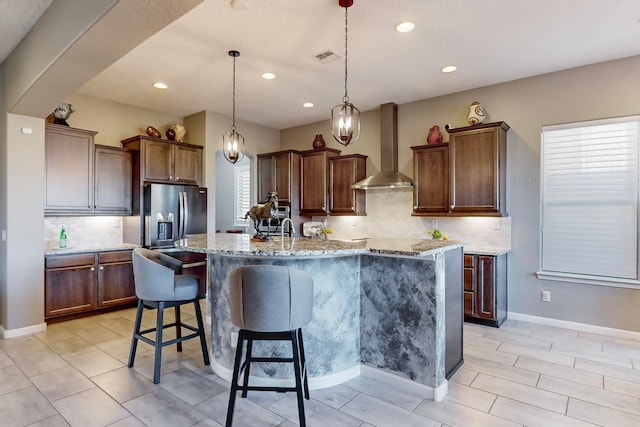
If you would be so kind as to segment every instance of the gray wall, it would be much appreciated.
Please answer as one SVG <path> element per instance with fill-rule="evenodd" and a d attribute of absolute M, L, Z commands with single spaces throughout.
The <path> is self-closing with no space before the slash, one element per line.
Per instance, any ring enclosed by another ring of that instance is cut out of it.
<path fill-rule="evenodd" d="M 640 317 L 636 315 L 640 300 L 640 289 L 630 289 L 539 280 L 535 275 L 539 268 L 540 152 L 540 130 L 543 125 L 637 114 L 640 110 L 637 95 L 640 91 L 640 57 L 632 57 L 472 90 L 441 97 L 399 105 L 398 113 L 399 133 L 399 166 L 402 173 L 413 176 L 411 146 L 423 144 L 431 126 L 437 123 L 442 130 L 447 122 L 455 127 L 465 126 L 468 106 L 474 101 L 482 102 L 488 114 L 484 122 L 505 121 L 511 126 L 508 136 L 507 190 L 508 194 L 507 208 L 512 222 L 512 251 L 508 257 L 508 273 L 509 311 L 518 313 L 635 331 L 640 331 Z M 363 129 L 360 141 L 342 150 L 343 154 L 360 153 L 368 155 L 367 171 L 372 174 L 380 169 L 378 114 L 375 110 L 363 114 Z M 309 149 L 315 133 L 324 133 L 328 147 L 340 148 L 330 137 L 329 120 L 282 131 L 281 143 L 284 148 Z M 551 303 L 542 303 L 540 296 L 542 289 L 551 291 L 552 299 Z M 449 134 L 443 132 L 446 141 Z"/>

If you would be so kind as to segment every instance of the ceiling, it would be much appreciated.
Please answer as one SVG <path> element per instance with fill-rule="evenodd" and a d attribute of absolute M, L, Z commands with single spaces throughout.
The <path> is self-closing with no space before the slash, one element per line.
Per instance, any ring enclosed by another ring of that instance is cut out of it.
<path fill-rule="evenodd" d="M 635 0 L 488 0 L 473 2 L 466 0 L 355 0 L 349 11 L 348 89 L 350 101 L 362 111 L 371 110 L 386 102 L 405 103 L 517 79 L 640 54 L 640 2 Z M 235 0 L 248 6 L 243 9 L 232 8 L 229 0 L 205 0 L 201 4 L 144 42 L 82 87 L 79 93 L 120 102 L 178 116 L 184 116 L 207 110 L 230 116 L 232 107 L 232 60 L 227 51 L 234 49 L 241 52 L 236 64 L 236 119 L 281 129 L 328 119 L 332 107 L 341 102 L 344 94 L 344 10 L 333 0 Z M 6 16 L 6 8 L 24 20 L 24 25 L 10 28 L 11 35 L 20 34 L 52 0 L 1 0 L 0 16 Z M 405 19 L 415 21 L 416 29 L 408 33 L 396 33 L 394 26 Z M 335 52 L 341 59 L 322 64 L 313 56 L 328 50 Z M 454 73 L 442 74 L 440 68 L 451 63 L 459 68 Z M 153 89 L 152 82 L 163 81 L 170 86 L 165 90 Z M 265 80 L 260 75 L 268 71 L 278 75 L 275 80 Z M 6 48 L 10 40 L 0 36 L 0 48 Z M 304 102 L 314 102 L 314 108 L 302 108 Z M 20 4 L 37 6 L 26 10 L 19 8 Z"/>

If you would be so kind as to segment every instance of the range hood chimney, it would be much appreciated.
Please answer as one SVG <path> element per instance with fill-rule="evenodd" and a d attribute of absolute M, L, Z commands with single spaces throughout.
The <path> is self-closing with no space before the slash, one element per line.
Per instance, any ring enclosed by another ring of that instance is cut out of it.
<path fill-rule="evenodd" d="M 398 143 L 397 120 L 397 105 L 391 102 L 380 105 L 381 171 L 362 180 L 352 185 L 351 188 L 356 189 L 403 188 L 409 187 L 413 185 L 412 180 L 398 171 Z"/>

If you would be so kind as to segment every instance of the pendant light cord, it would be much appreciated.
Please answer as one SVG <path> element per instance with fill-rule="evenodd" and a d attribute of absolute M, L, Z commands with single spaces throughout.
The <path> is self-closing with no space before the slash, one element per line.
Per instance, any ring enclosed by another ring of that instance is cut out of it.
<path fill-rule="evenodd" d="M 343 103 L 348 103 L 349 99 L 347 90 L 348 74 L 348 7 L 345 7 L 345 93 L 343 99 Z"/>
<path fill-rule="evenodd" d="M 236 82 L 236 57 L 234 54 L 233 59 L 233 73 L 232 106 L 232 126 L 231 130 L 234 134 L 236 130 L 235 121 L 235 104 Z"/>

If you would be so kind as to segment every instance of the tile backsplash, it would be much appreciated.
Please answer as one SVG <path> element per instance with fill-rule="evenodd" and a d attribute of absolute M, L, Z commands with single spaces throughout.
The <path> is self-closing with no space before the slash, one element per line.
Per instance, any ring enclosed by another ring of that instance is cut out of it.
<path fill-rule="evenodd" d="M 360 216 L 328 217 L 328 227 L 333 229 L 332 238 L 345 240 L 370 237 L 376 238 L 412 238 L 427 239 L 431 237 L 425 231 L 437 228 L 446 234 L 452 240 L 467 241 L 470 246 L 511 249 L 511 217 L 424 217 L 412 216 L 413 193 L 408 189 L 382 189 L 367 191 L 367 216 Z M 325 217 L 314 217 L 314 220 L 321 220 Z"/>
<path fill-rule="evenodd" d="M 58 241 L 60 232 L 63 224 L 67 235 L 67 247 L 72 248 L 85 248 L 115 246 L 123 244 L 123 224 L 122 217 L 112 216 L 83 216 L 79 217 L 69 216 L 47 216 L 44 220 L 44 244 L 45 250 L 50 250 L 58 247 Z"/>

